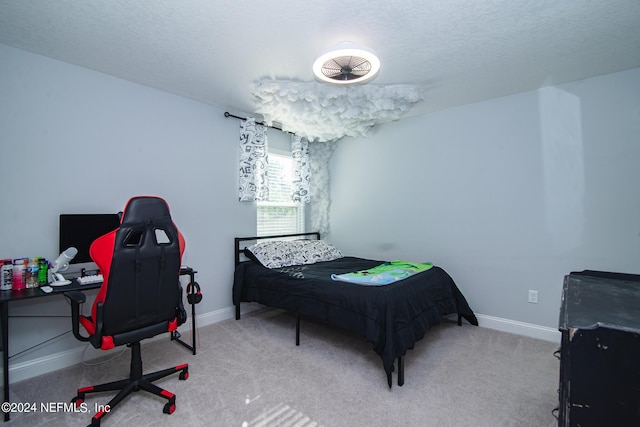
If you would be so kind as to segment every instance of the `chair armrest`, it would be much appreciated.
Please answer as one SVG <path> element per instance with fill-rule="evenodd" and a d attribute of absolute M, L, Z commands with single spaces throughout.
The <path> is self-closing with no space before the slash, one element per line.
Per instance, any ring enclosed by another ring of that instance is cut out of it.
<path fill-rule="evenodd" d="M 63 295 L 70 301 L 72 305 L 75 304 L 79 304 L 77 305 L 84 303 L 86 300 L 86 296 L 83 292 L 79 291 L 71 291 L 63 293 L 65 294 Z"/>
<path fill-rule="evenodd" d="M 70 291 L 64 293 L 65 298 L 69 301 L 71 305 L 72 323 L 72 330 L 73 334 L 78 340 L 83 341 L 89 341 L 90 337 L 85 337 L 80 334 L 80 305 L 86 301 L 86 296 L 83 292 L 79 291 Z"/>

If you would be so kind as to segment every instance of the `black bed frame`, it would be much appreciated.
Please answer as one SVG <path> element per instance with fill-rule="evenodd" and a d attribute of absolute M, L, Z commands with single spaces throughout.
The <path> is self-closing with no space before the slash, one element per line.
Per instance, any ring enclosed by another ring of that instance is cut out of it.
<path fill-rule="evenodd" d="M 248 237 L 240 237 L 234 238 L 234 244 L 235 266 L 237 266 L 242 261 L 242 256 L 246 254 L 245 250 L 246 246 L 242 242 L 276 239 L 289 238 L 293 240 L 301 240 L 302 237 L 314 236 L 316 240 L 320 240 L 320 232 L 308 232 L 306 233 L 285 234 L 279 235 L 262 236 Z"/>
<path fill-rule="evenodd" d="M 245 250 L 247 246 L 243 243 L 251 241 L 256 242 L 260 240 L 264 240 L 281 239 L 285 238 L 295 240 L 301 240 L 306 237 L 310 236 L 315 237 L 315 240 L 320 240 L 320 232 L 308 232 L 306 233 L 299 233 L 265 236 L 243 237 L 234 238 L 234 252 L 235 264 L 236 268 L 244 256 L 246 259 L 246 252 Z M 299 345 L 299 337 L 300 317 L 298 314 L 297 318 L 296 341 L 296 345 Z M 237 303 L 235 308 L 236 312 L 236 320 L 240 320 L 240 302 Z"/>
<path fill-rule="evenodd" d="M 242 262 L 242 258 L 247 256 L 245 250 L 246 246 L 245 242 L 273 239 L 302 239 L 310 237 L 315 237 L 315 240 L 320 240 L 320 232 L 310 232 L 308 233 L 301 233 L 277 235 L 265 236 L 243 237 L 234 238 L 234 246 L 235 266 Z M 398 386 L 404 386 L 404 360 L 402 356 L 397 357 L 397 364 L 398 370 L 397 372 L 398 378 L 397 382 Z M 296 313 L 296 345 L 300 346 L 300 314 Z M 239 320 L 241 316 L 240 311 L 240 302 L 238 302 L 235 307 L 236 311 L 236 320 Z M 391 376 L 388 376 L 388 386 L 392 388 L 392 380 Z M 461 325 L 461 315 L 458 313 L 458 325 Z"/>

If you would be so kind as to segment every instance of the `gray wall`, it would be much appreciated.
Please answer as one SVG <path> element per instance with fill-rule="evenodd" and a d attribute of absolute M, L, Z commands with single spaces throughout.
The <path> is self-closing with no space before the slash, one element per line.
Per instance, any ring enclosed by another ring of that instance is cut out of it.
<path fill-rule="evenodd" d="M 640 70 L 636 70 L 462 107 L 382 126 L 368 138 L 342 140 L 332 159 L 332 239 L 346 253 L 383 259 L 402 258 L 434 261 L 451 273 L 477 313 L 555 327 L 562 277 L 567 271 L 588 268 L 640 272 L 640 200 L 638 187 Z M 237 202 L 237 120 L 223 118 L 224 109 L 206 105 L 88 70 L 0 45 L 0 225 L 0 257 L 57 256 L 58 214 L 119 212 L 131 195 L 158 194 L 169 201 L 175 221 L 188 241 L 184 262 L 196 268 L 205 299 L 197 308 L 203 322 L 230 314 L 233 266 L 232 237 L 255 234 L 255 204 Z M 11 355 L 69 329 L 69 318 L 11 318 Z M 37 372 L 37 366 L 59 367 L 71 360 L 68 352 L 83 346 L 68 334 L 51 343 L 12 359 L 12 368 L 21 367 L 23 378 Z M 10 315 L 67 315 L 68 307 L 60 296 L 11 305 Z M 286 150 L 289 135 L 270 131 L 270 143 Z M 526 304 L 527 289 L 539 289 L 540 304 Z"/>
<path fill-rule="evenodd" d="M 468 105 L 384 125 L 365 138 L 342 140 L 333 156 L 331 175 L 331 240 L 349 254 L 384 259 L 403 258 L 416 261 L 431 261 L 448 270 L 478 314 L 556 328 L 563 276 L 574 270 L 597 269 L 640 274 L 640 68 L 629 71 Z M 527 303 L 528 290 L 539 291 L 539 304 Z"/>
<path fill-rule="evenodd" d="M 198 270 L 197 281 L 201 285 L 204 298 L 197 311 L 201 316 L 230 307 L 233 266 L 232 237 L 255 234 L 255 204 L 237 202 L 237 147 L 239 120 L 223 118 L 223 110 L 88 70 L 15 49 L 0 45 L 0 200 L 0 258 L 44 256 L 53 260 L 58 254 L 58 214 L 63 213 L 108 213 L 122 210 L 127 200 L 133 195 L 158 195 L 166 198 L 171 207 L 174 220 L 185 236 L 187 244 L 183 262 Z M 11 355 L 71 328 L 70 320 L 47 317 L 32 319 L 13 318 L 10 322 Z M 61 297 L 10 305 L 10 315 L 64 315 L 70 312 Z M 60 351 L 84 346 L 68 334 L 50 344 L 12 359 L 14 367 L 40 357 L 46 358 Z M 285 138 L 274 131 L 270 138 Z"/>

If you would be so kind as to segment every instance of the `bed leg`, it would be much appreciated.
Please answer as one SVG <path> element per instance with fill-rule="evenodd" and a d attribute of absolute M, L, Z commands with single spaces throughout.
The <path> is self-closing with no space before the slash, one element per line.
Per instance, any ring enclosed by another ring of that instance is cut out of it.
<path fill-rule="evenodd" d="M 462 315 L 460 314 L 458 314 L 457 322 L 458 326 L 461 326 L 462 324 Z"/>
<path fill-rule="evenodd" d="M 238 320 L 239 320 L 241 316 L 240 315 L 240 303 L 237 303 L 235 307 L 235 319 Z"/>
<path fill-rule="evenodd" d="M 403 386 L 404 384 L 404 360 L 402 356 L 401 356 L 399 357 L 398 358 L 398 386 Z"/>
<path fill-rule="evenodd" d="M 300 316 L 298 313 L 296 321 L 296 346 L 299 346 L 300 344 Z"/>

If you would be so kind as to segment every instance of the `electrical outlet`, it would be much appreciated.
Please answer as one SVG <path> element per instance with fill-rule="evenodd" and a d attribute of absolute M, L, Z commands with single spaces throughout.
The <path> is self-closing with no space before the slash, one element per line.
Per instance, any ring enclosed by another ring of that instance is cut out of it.
<path fill-rule="evenodd" d="M 528 297 L 528 302 L 531 303 L 538 303 L 538 291 L 536 290 L 529 290 Z"/>

